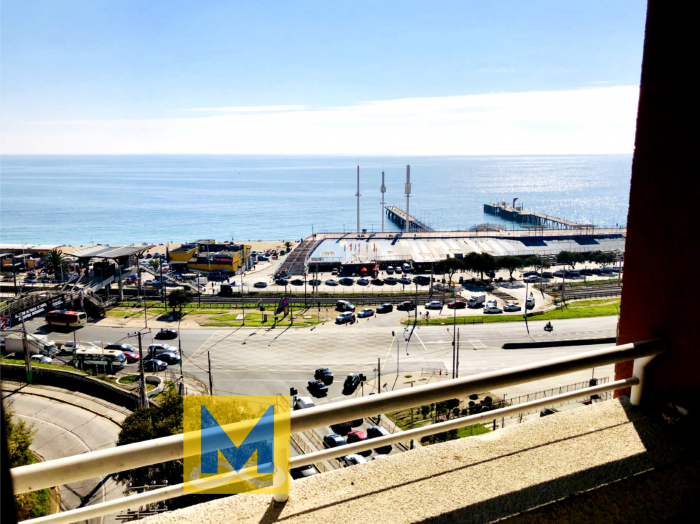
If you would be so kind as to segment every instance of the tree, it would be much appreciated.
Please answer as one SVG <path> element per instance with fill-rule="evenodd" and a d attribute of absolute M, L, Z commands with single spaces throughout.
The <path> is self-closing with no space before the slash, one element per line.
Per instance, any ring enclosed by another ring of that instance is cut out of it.
<path fill-rule="evenodd" d="M 154 258 L 154 259 L 149 260 L 149 264 L 154 271 L 156 271 L 158 270 L 160 266 L 160 262 L 159 259 Z"/>
<path fill-rule="evenodd" d="M 524 262 L 524 267 L 532 267 L 538 272 L 542 269 L 547 269 L 551 267 L 550 263 L 547 259 L 542 257 L 538 255 L 534 255 L 527 258 Z"/>
<path fill-rule="evenodd" d="M 190 301 L 190 294 L 186 290 L 182 289 L 175 289 L 169 293 L 168 298 L 168 302 L 169 306 L 173 308 L 173 311 L 176 307 L 180 309 L 178 310 L 181 312 L 184 305 Z"/>
<path fill-rule="evenodd" d="M 291 249 L 292 245 L 292 242 L 288 241 L 286 241 L 285 240 L 284 245 L 287 251 Z"/>
<path fill-rule="evenodd" d="M 68 262 L 60 249 L 55 248 L 48 251 L 46 255 L 44 260 L 45 264 L 49 269 L 53 270 L 56 275 L 58 275 L 62 272 L 67 271 Z"/>
<path fill-rule="evenodd" d="M 523 267 L 523 261 L 520 257 L 510 256 L 499 257 L 496 261 L 496 264 L 499 269 L 505 269 L 509 271 L 510 276 L 510 280 L 513 280 L 513 273 L 515 270 Z"/>
<path fill-rule="evenodd" d="M 589 254 L 587 260 L 591 262 L 597 263 L 601 266 L 606 266 L 612 264 L 616 261 L 616 257 L 615 253 L 609 252 L 596 251 Z"/>
<path fill-rule="evenodd" d="M 452 282 L 452 279 L 455 273 L 466 268 L 465 264 L 463 259 L 453 258 L 449 258 L 439 262 L 434 265 L 433 272 L 440 274 L 447 275 L 447 283 Z"/>
<path fill-rule="evenodd" d="M 431 407 L 428 405 L 422 405 L 420 408 L 420 413 L 425 417 L 427 417 L 431 412 Z"/>
<path fill-rule="evenodd" d="M 36 458 L 29 448 L 32 444 L 35 431 L 32 427 L 28 427 L 24 421 L 20 420 L 14 421 L 12 417 L 14 413 L 10 406 L 3 407 L 2 418 L 2 429 L 5 433 L 8 450 L 9 468 L 17 467 L 36 463 Z M 22 494 L 15 496 L 16 516 L 19 521 L 46 515 L 50 509 L 49 491 L 46 489 Z"/>
<path fill-rule="evenodd" d="M 491 271 L 496 269 L 496 262 L 494 257 L 487 253 L 478 253 L 472 252 L 467 255 L 464 260 L 466 268 L 471 271 L 479 273 L 483 281 L 485 271 Z"/>
<path fill-rule="evenodd" d="M 575 269 L 575 265 L 580 262 L 584 262 L 585 258 L 583 254 L 565 251 L 560 251 L 557 255 L 556 259 L 559 264 L 568 265 L 573 269 Z"/>

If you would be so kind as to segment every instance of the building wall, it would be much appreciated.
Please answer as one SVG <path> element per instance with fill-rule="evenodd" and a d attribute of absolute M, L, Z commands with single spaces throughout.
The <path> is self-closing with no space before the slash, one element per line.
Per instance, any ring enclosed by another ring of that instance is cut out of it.
<path fill-rule="evenodd" d="M 198 252 L 198 248 L 199 247 L 195 246 L 189 250 L 185 251 L 180 251 L 176 250 L 169 252 L 169 257 L 171 262 L 187 262 L 192 259 L 192 257 Z"/>
<path fill-rule="evenodd" d="M 700 257 L 697 241 L 697 230 L 700 225 L 700 214 L 697 200 L 700 194 L 696 112 L 697 90 L 690 64 L 695 63 L 695 40 L 697 21 L 676 2 L 649 0 L 634 157 L 633 161 L 624 275 L 618 343 L 626 343 L 659 337 L 667 341 L 669 350 L 649 364 L 643 401 L 672 402 L 688 408 L 700 401 L 700 350 L 696 301 L 700 291 L 696 265 Z M 616 378 L 624 378 L 632 375 L 632 362 L 616 365 Z"/>

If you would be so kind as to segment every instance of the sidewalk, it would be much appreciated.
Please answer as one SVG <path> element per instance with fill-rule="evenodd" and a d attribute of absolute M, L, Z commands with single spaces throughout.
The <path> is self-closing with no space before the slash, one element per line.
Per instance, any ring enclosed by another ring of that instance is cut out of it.
<path fill-rule="evenodd" d="M 78 392 L 45 385 L 31 385 L 3 380 L 0 384 L 0 389 L 3 393 L 2 399 L 6 399 L 15 394 L 23 394 L 39 396 L 75 406 L 91 412 L 97 415 L 108 419 L 120 426 L 126 417 L 132 413 L 125 408 Z"/>

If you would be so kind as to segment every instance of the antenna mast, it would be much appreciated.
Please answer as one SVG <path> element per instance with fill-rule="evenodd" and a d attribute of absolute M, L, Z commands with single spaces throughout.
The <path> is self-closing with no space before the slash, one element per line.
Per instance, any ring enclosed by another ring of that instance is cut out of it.
<path fill-rule="evenodd" d="M 405 228 L 405 232 L 408 233 L 410 228 L 409 201 L 411 189 L 410 176 L 410 165 L 407 165 L 406 178 L 405 188 L 406 198 L 406 213 Z"/>
<path fill-rule="evenodd" d="M 385 207 L 385 203 L 384 198 L 386 190 L 385 183 L 385 176 L 383 171 L 382 173 L 382 184 L 380 189 L 382 196 L 381 207 L 382 205 L 382 212 L 381 231 L 383 234 L 384 230 L 384 223 Z"/>
<path fill-rule="evenodd" d="M 357 232 L 359 235 L 360 231 L 360 169 L 358 164 L 357 169 L 357 191 L 356 195 L 357 199 Z"/>

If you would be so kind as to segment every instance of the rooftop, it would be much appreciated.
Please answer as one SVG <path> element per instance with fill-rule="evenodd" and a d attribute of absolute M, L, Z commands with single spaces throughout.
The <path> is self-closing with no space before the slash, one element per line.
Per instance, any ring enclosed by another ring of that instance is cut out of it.
<path fill-rule="evenodd" d="M 120 246 L 99 245 L 80 250 L 72 250 L 66 254 L 80 258 L 98 258 L 113 259 L 133 255 L 137 255 L 143 252 L 147 251 L 153 247 L 153 245 L 129 246 Z"/>

